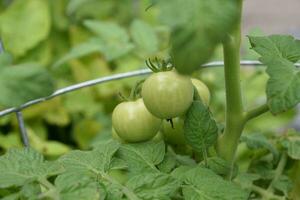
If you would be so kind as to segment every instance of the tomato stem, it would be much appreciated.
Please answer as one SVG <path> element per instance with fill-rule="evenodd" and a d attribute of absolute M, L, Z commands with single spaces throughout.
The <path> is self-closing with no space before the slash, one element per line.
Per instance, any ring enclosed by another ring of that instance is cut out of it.
<path fill-rule="evenodd" d="M 286 166 L 288 158 L 286 153 L 284 152 L 281 156 L 280 160 L 275 171 L 275 175 L 268 188 L 267 191 L 272 192 L 273 192 L 273 188 L 274 184 L 279 178 L 282 174 Z"/>
<path fill-rule="evenodd" d="M 232 33 L 228 35 L 226 39 L 223 43 L 224 63 L 225 82 L 226 98 L 225 130 L 223 135 L 221 135 L 218 141 L 217 149 L 219 156 L 233 164 L 235 154 L 244 125 L 243 117 L 244 115 L 244 111 L 241 91 L 240 76 L 240 54 L 241 34 L 242 0 L 239 0 L 239 19 L 237 25 L 235 29 Z M 229 178 L 232 176 L 229 174 Z"/>
<path fill-rule="evenodd" d="M 39 195 L 39 199 L 43 199 L 45 197 L 51 197 L 51 199 L 58 200 L 60 199 L 59 196 L 58 192 L 54 185 L 45 178 L 46 179 L 40 179 L 39 182 L 40 184 L 46 188 L 47 188 L 47 191 Z"/>
<path fill-rule="evenodd" d="M 244 123 L 246 123 L 251 120 L 269 111 L 269 108 L 267 104 L 264 104 L 254 109 L 249 111 L 246 113 L 245 114 L 244 119 Z"/>
<path fill-rule="evenodd" d="M 143 80 L 138 81 L 132 89 L 130 94 L 129 99 L 131 101 L 138 99 L 140 97 L 139 94 L 140 96 L 140 91 L 142 83 L 146 80 L 145 79 L 141 79 Z"/>

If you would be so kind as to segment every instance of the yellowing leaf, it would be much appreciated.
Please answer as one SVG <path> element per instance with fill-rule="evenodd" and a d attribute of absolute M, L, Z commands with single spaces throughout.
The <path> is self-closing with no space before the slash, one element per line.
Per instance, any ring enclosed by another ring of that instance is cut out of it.
<path fill-rule="evenodd" d="M 47 0 L 20 0 L 18 1 L 13 1 L 12 5 L 4 12 L 0 16 L 0 31 L 6 50 L 18 57 L 23 56 L 26 52 L 34 47 L 41 41 L 45 39 L 49 33 L 51 21 L 50 16 Z"/>

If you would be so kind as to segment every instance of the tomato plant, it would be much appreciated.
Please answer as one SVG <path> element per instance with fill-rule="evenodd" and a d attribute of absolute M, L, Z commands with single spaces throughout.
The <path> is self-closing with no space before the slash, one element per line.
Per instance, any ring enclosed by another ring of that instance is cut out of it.
<path fill-rule="evenodd" d="M 31 147 L 21 148 L 20 139 L 16 132 L 16 121 L 13 117 L 0 118 L 0 182 L 0 199 L 107 200 L 192 200 L 196 199 L 227 200 L 296 200 L 300 199 L 300 131 L 290 127 L 300 100 L 300 73 L 299 69 L 300 51 L 300 41 L 291 36 L 280 35 L 260 36 L 248 36 L 249 44 L 259 62 L 249 62 L 265 66 L 260 69 L 251 68 L 241 69 L 241 61 L 245 56 L 241 50 L 245 38 L 241 32 L 243 0 L 198 0 L 100 1 L 96 0 L 84 1 L 73 0 L 52 2 L 31 0 L 0 1 L 0 35 L 7 52 L 0 54 L 0 108 L 14 106 L 16 111 L 24 113 Z M 27 109 L 28 101 L 53 93 L 55 82 L 60 86 L 76 83 L 112 73 L 116 75 L 97 79 L 98 83 L 115 81 L 56 99 Z M 136 80 L 116 81 L 123 78 L 138 75 L 148 75 L 133 87 L 130 97 L 121 102 L 116 98 L 118 93 L 127 93 Z M 129 70 L 138 69 L 145 59 L 152 72 L 144 70 L 118 74 Z M 211 68 L 216 62 L 206 63 L 216 57 L 223 58 L 222 68 Z M 76 145 L 82 150 L 71 150 Z M 213 54 L 222 52 L 223 57 Z"/>

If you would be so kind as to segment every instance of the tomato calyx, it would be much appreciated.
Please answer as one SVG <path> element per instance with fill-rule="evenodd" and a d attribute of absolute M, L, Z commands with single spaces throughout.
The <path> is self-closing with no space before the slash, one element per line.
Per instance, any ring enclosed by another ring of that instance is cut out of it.
<path fill-rule="evenodd" d="M 152 61 L 150 58 L 147 60 L 145 62 L 148 68 L 155 73 L 160 72 L 170 71 L 173 70 L 174 67 L 173 66 L 170 59 L 164 60 L 159 60 L 156 56 Z"/>

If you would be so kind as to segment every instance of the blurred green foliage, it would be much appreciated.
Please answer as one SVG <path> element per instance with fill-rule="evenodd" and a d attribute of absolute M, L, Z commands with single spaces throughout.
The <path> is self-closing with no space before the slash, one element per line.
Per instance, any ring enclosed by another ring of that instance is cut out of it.
<path fill-rule="evenodd" d="M 22 64 L 24 71 L 28 63 L 39 66 L 53 77 L 56 88 L 60 88 L 84 81 L 113 74 L 144 68 L 144 61 L 150 57 L 159 57 L 163 58 L 168 57 L 170 33 L 168 26 L 163 25 L 159 17 L 160 11 L 156 6 L 146 9 L 152 4 L 151 0 L 56 0 L 0 0 L 0 37 L 8 54 L 0 57 L 0 66 Z M 138 78 L 130 78 L 130 79 L 115 81 L 84 89 L 62 96 L 24 110 L 25 117 L 31 143 L 34 148 L 51 158 L 63 154 L 73 148 L 88 149 L 104 137 L 110 137 L 111 129 L 111 113 L 115 105 L 119 102 L 118 93 L 128 94 L 129 90 Z M 197 71 L 194 76 L 202 79 L 210 88 L 212 95 L 212 102 L 210 107 L 217 120 L 222 123 L 224 119 L 224 102 L 225 98 L 223 68 L 214 68 Z M 263 68 L 249 68 L 243 68 L 242 83 L 244 91 L 243 95 L 248 108 L 252 108 L 265 102 L 265 86 L 267 78 Z M 266 132 L 271 134 L 288 125 L 295 114 L 293 110 L 275 117 L 267 114 L 251 122 L 247 127 L 246 132 Z M 12 147 L 21 145 L 16 118 L 13 114 L 0 119 L 0 147 L 3 152 Z M 243 57 L 249 59 L 257 59 L 257 54 L 249 52 L 249 44 L 245 42 L 243 46 Z M 222 53 L 221 48 L 217 48 L 213 60 L 222 60 Z M 9 105 L 1 103 L 1 110 Z M 176 21 L 176 17 L 168 20 Z M 0 87 L 2 95 L 6 95 Z"/>
<path fill-rule="evenodd" d="M 1 55 L 0 62 L 2 66 L 14 67 L 14 71 L 20 71 L 17 75 L 26 77 L 21 80 L 10 77 L 8 81 L 2 77 L 0 105 L 1 109 L 11 106 L 15 106 L 37 97 L 50 94 L 54 88 L 43 85 L 44 93 L 36 92 L 40 95 L 34 96 L 32 92 L 23 89 L 25 84 L 30 84 L 31 88 L 42 83 L 32 81 L 32 77 L 23 75 L 35 65 L 49 73 L 53 77 L 56 88 L 60 88 L 84 81 L 117 73 L 124 72 L 145 67 L 144 62 L 146 58 L 155 56 L 166 57 L 169 32 L 167 28 L 159 24 L 156 16 L 158 11 L 154 8 L 147 12 L 145 10 L 151 3 L 150 1 L 128 0 L 121 1 L 115 0 L 106 0 L 102 1 L 92 0 L 0 0 L 0 37 L 7 53 Z M 110 113 L 119 100 L 118 93 L 122 92 L 125 96 L 137 78 L 133 78 L 126 80 L 116 81 L 78 91 L 29 108 L 24 110 L 24 114 L 29 134 L 31 145 L 49 157 L 54 157 L 64 153 L 73 147 L 85 149 L 90 147 L 92 139 L 102 134 L 110 134 L 111 128 Z M 16 119 L 13 114 L 0 119 L 1 142 L 0 147 L 4 151 L 13 146 L 21 146 Z M 19 91 L 32 96 L 21 98 L 8 94 L 9 91 Z M 7 88 L 15 83 L 20 87 Z M 11 65 L 21 65 L 20 70 Z M 26 78 L 30 80 L 22 80 Z"/>

